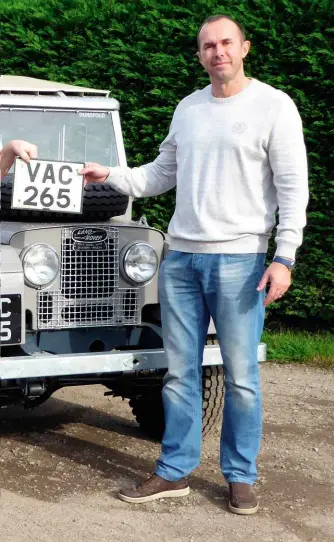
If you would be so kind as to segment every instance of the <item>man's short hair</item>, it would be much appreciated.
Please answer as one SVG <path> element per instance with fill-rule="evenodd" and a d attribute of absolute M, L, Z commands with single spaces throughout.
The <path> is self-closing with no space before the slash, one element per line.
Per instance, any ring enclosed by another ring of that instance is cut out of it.
<path fill-rule="evenodd" d="M 229 20 L 235 24 L 238 28 L 243 42 L 244 40 L 245 42 L 246 38 L 245 31 L 243 25 L 231 17 L 227 15 L 221 14 L 216 14 L 218 15 L 211 16 L 205 19 L 201 25 L 198 31 L 197 36 L 197 40 L 198 50 L 200 50 L 200 33 L 203 27 L 207 24 L 217 21 L 221 19 L 225 19 Z"/>

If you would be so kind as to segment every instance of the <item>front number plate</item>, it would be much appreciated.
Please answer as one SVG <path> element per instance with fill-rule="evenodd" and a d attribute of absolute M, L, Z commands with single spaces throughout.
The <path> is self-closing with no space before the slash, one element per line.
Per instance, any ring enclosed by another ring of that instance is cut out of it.
<path fill-rule="evenodd" d="M 41 210 L 53 212 L 74 213 L 82 213 L 83 188 L 84 190 L 83 176 L 78 174 L 78 171 L 84 167 L 84 163 L 77 163 L 37 160 L 31 160 L 28 164 L 17 157 L 15 163 L 14 182 L 12 196 L 12 208 L 19 209 Z"/>
<path fill-rule="evenodd" d="M 1 295 L 1 345 L 12 344 L 17 344 L 21 342 L 21 294 L 16 294 L 14 295 L 11 294 L 7 295 Z"/>

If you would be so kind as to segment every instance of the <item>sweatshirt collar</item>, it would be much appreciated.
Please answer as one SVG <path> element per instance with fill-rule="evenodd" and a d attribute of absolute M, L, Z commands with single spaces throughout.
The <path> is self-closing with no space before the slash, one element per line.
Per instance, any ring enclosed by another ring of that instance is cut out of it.
<path fill-rule="evenodd" d="M 236 94 L 232 96 L 224 98 L 218 98 L 212 95 L 212 85 L 210 84 L 207 88 L 209 93 L 210 99 L 213 103 L 222 104 L 228 104 L 233 103 L 240 99 L 244 96 L 249 93 L 249 91 L 253 88 L 256 83 L 255 79 L 251 78 L 249 84 Z"/>

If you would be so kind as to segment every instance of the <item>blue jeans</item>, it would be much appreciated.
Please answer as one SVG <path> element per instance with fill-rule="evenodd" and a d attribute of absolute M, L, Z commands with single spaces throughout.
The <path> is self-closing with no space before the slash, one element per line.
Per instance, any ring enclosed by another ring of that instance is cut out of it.
<path fill-rule="evenodd" d="M 264 270 L 265 254 L 198 254 L 170 251 L 160 268 L 159 284 L 164 346 L 168 364 L 168 371 L 164 377 L 163 397 L 166 425 L 162 443 L 162 451 L 156 467 L 156 474 L 169 481 L 176 481 L 188 475 L 200 463 L 202 423 L 202 362 L 208 327 L 211 315 L 214 321 L 224 365 L 225 385 L 225 395 L 220 454 L 221 470 L 227 482 L 242 482 L 251 484 L 257 479 L 256 458 L 259 452 L 262 429 L 262 413 L 260 379 L 257 357 L 257 349 L 264 323 L 264 292 L 259 293 L 256 289 Z"/>

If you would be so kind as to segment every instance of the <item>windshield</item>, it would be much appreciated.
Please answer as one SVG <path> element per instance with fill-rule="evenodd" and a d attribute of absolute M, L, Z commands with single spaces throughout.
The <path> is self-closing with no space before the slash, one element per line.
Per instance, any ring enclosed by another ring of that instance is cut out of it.
<path fill-rule="evenodd" d="M 111 115 L 109 112 L 96 112 L 80 111 L 76 112 L 62 111 L 41 111 L 17 110 L 5 111 L 1 110 L 1 148 L 12 139 L 22 139 L 37 145 L 39 159 L 64 161 L 69 162 L 95 162 L 109 166 L 118 166 L 118 160 L 116 144 Z"/>

